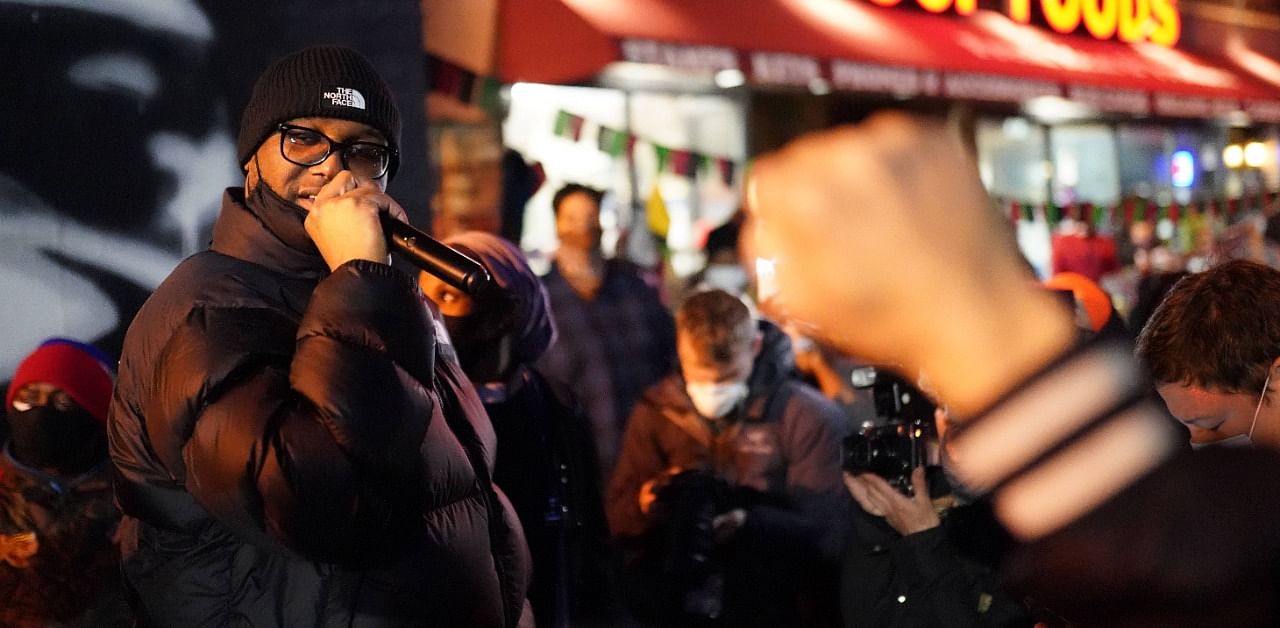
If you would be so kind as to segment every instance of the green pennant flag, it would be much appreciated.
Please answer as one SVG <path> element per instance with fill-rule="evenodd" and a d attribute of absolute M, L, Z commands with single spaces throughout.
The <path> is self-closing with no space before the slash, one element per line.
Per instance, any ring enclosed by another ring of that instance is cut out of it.
<path fill-rule="evenodd" d="M 1054 203 L 1050 202 L 1045 204 L 1045 214 L 1047 222 L 1051 226 L 1056 225 L 1059 221 L 1059 208 Z"/>
<path fill-rule="evenodd" d="M 1092 224 L 1096 227 L 1102 226 L 1105 218 L 1105 210 L 1101 205 L 1096 205 L 1093 209 Z"/>
<path fill-rule="evenodd" d="M 671 153 L 671 149 L 660 145 L 654 144 L 654 147 L 657 160 L 657 172 L 664 172 L 670 160 Z"/>
<path fill-rule="evenodd" d="M 1141 222 L 1146 220 L 1147 212 L 1147 201 L 1144 199 L 1139 199 L 1136 204 L 1135 210 L 1134 221 Z"/>
<path fill-rule="evenodd" d="M 480 108 L 492 114 L 500 111 L 500 100 L 501 82 L 492 77 L 481 77 L 477 81 L 472 91 L 473 102 L 477 104 Z"/>
<path fill-rule="evenodd" d="M 618 157 L 625 151 L 628 142 L 627 138 L 627 134 L 607 127 L 601 127 L 598 137 L 598 143 L 599 149 L 614 158 Z"/>
<path fill-rule="evenodd" d="M 562 110 L 558 111 L 553 130 L 553 135 L 560 137 L 564 137 L 569 134 L 572 116 L 569 112 Z"/>

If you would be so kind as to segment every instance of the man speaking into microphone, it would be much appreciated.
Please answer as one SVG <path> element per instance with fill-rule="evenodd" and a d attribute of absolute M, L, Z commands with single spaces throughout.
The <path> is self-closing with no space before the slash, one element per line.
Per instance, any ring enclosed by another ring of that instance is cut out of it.
<path fill-rule="evenodd" d="M 495 435 L 473 390 L 450 352 L 439 352 L 434 319 L 411 278 L 389 265 L 381 211 L 403 220 L 404 212 L 384 191 L 399 166 L 400 117 L 388 88 L 367 60 L 351 49 L 318 46 L 293 53 L 270 66 L 257 81 L 243 114 L 237 145 L 245 186 L 226 190 L 209 249 L 183 261 L 140 309 L 127 334 L 108 426 L 122 522 L 123 573 L 141 626 L 517 626 L 523 611 L 529 568 L 523 537 L 506 499 L 491 482 Z"/>

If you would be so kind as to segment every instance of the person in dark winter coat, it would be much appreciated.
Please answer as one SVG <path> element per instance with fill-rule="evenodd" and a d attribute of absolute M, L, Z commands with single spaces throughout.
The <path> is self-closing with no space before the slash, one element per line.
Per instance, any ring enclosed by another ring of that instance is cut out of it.
<path fill-rule="evenodd" d="M 130 626 L 132 621 L 121 593 L 118 566 L 119 554 L 115 539 L 119 516 L 114 506 L 109 473 L 105 424 L 114 379 L 108 359 L 97 348 L 72 340 L 55 337 L 44 342 L 19 364 L 5 398 L 6 413 L 12 432 L 0 457 L 0 601 L 0 625 L 8 628 L 79 627 L 89 628 Z"/>
<path fill-rule="evenodd" d="M 108 426 L 122 522 L 123 575 L 141 626 L 232 625 L 262 627 L 517 626 L 524 606 L 529 561 L 518 523 L 506 499 L 492 482 L 494 434 L 478 398 L 452 354 L 440 350 L 433 315 L 410 276 L 390 266 L 379 211 L 404 219 L 403 209 L 383 191 L 398 167 L 400 120 L 389 90 L 368 61 L 347 48 L 317 47 L 294 52 L 271 65 L 258 80 L 244 113 L 238 143 L 246 187 L 227 189 L 210 248 L 183 261 L 144 305 L 128 330 Z"/>
<path fill-rule="evenodd" d="M 615 466 L 627 418 L 640 395 L 668 373 L 674 361 L 674 330 L 672 318 L 656 288 L 658 281 L 627 260 L 604 257 L 601 239 L 600 204 L 604 193 L 578 184 L 567 184 L 556 192 L 552 201 L 559 244 L 552 267 L 543 278 L 551 308 L 562 331 L 557 341 L 539 361 L 540 370 L 551 380 L 570 388 L 588 412 L 604 481 Z"/>
<path fill-rule="evenodd" d="M 677 312 L 677 351 L 681 369 L 647 391 L 631 415 L 618 464 L 607 491 L 606 506 L 611 532 L 631 549 L 624 577 L 637 613 L 659 621 L 736 626 L 812 625 L 822 619 L 805 617 L 803 610 L 821 613 L 798 602 L 810 576 L 821 573 L 839 557 L 843 509 L 839 440 L 843 413 L 830 401 L 792 376 L 789 340 L 775 328 L 762 335 L 746 304 L 720 289 L 691 295 Z"/>
<path fill-rule="evenodd" d="M 438 306 L 463 369 L 476 387 L 497 433 L 497 454 L 494 479 L 511 500 L 523 526 L 533 560 L 534 573 L 529 596 L 538 627 L 557 628 L 607 620 L 607 591 L 603 569 L 607 535 L 590 424 L 566 388 L 552 385 L 533 365 L 556 338 L 556 328 L 542 284 L 516 245 L 491 234 L 471 230 L 445 239 L 446 243 L 481 263 L 493 278 L 495 289 L 473 298 L 425 272 L 418 277 L 424 294 Z"/>
<path fill-rule="evenodd" d="M 909 497 L 875 473 L 845 474 L 845 484 L 858 507 L 852 509 L 851 533 L 842 567 L 841 610 L 846 628 L 882 627 L 911 628 L 1030 628 L 1033 623 L 1029 610 L 1001 585 L 995 568 L 1014 542 L 995 518 L 988 503 L 973 500 L 961 484 L 954 487 L 949 454 L 942 456 L 944 483 L 926 481 L 925 467 L 916 467 L 911 476 L 912 493 Z M 939 408 L 933 412 L 943 451 L 947 450 L 951 425 L 946 410 Z"/>

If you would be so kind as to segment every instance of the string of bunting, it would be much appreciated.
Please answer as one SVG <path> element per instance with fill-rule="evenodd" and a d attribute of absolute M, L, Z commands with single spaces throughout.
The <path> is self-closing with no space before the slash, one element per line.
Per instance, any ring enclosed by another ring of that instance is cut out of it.
<path fill-rule="evenodd" d="M 456 64 L 428 53 L 425 57 L 425 69 L 428 80 L 428 88 L 430 92 L 446 95 L 464 103 L 478 107 L 486 111 L 494 112 L 498 110 L 501 82 L 494 77 L 478 75 Z"/>
<path fill-rule="evenodd" d="M 598 128 L 597 145 L 599 150 L 615 158 L 632 155 L 638 141 L 653 146 L 659 172 L 670 172 L 679 176 L 696 177 L 699 172 L 715 172 L 726 185 L 732 185 L 737 165 L 729 158 L 704 154 L 694 151 L 671 148 L 637 136 L 631 133 L 595 123 L 590 123 Z M 584 117 L 560 109 L 556 116 L 553 129 L 554 135 L 576 142 L 581 140 L 583 131 L 588 122 Z"/>
<path fill-rule="evenodd" d="M 1277 194 L 1273 192 L 1260 192 L 1237 199 L 1216 199 L 1185 204 L 1173 203 L 1163 205 L 1142 199 L 1128 199 L 1117 205 L 1106 207 L 1087 203 L 1061 206 L 1051 203 L 1034 204 L 1008 200 L 1008 216 L 1011 221 L 1025 220 L 1029 221 L 1042 220 L 1054 226 L 1065 217 L 1080 219 L 1087 217 L 1096 226 L 1121 224 L 1127 227 L 1135 222 L 1167 220 L 1177 223 L 1190 216 L 1205 215 L 1233 220 L 1244 209 L 1260 209 L 1275 202 Z"/>

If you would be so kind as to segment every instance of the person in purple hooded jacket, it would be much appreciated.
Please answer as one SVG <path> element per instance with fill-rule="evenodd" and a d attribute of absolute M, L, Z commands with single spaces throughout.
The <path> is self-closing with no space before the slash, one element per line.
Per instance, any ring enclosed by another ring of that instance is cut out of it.
<path fill-rule="evenodd" d="M 535 568 L 529 598 L 538 627 L 560 628 L 606 621 L 607 580 L 601 572 L 607 538 L 597 466 L 589 421 L 568 389 L 551 383 L 533 364 L 556 339 L 556 328 L 543 285 L 515 244 L 488 233 L 469 231 L 446 238 L 446 243 L 481 263 L 495 280 L 492 290 L 472 298 L 425 272 L 418 279 L 424 294 L 438 306 L 462 368 L 476 388 L 492 422 L 498 443 L 494 480 L 510 498 L 525 532 Z"/>

